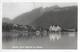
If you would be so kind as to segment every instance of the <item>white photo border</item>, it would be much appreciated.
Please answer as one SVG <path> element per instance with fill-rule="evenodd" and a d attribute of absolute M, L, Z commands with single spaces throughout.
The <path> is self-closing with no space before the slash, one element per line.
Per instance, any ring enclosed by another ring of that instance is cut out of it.
<path fill-rule="evenodd" d="M 0 22 L 0 43 L 1 41 L 0 46 L 0 52 L 2 51 L 3 52 L 10 52 L 8 51 L 12 52 L 16 51 L 17 52 L 54 52 L 52 51 L 57 52 L 79 52 L 80 50 L 80 40 L 79 42 L 80 38 L 80 34 L 79 36 L 80 32 L 80 27 L 79 29 L 80 25 L 80 22 L 79 24 L 80 20 L 80 17 L 79 12 L 80 14 L 79 10 L 80 12 L 80 6 L 79 2 L 80 4 L 79 0 L 1 0 L 0 5 L 0 19 L 1 17 Z M 13 2 L 64 2 L 65 4 L 65 2 L 69 3 L 70 2 L 74 2 L 78 3 L 78 37 L 77 46 L 77 50 L 71 50 L 65 49 L 67 50 L 63 49 L 2 49 L 2 4 L 4 3 L 8 2 L 6 3 Z"/>

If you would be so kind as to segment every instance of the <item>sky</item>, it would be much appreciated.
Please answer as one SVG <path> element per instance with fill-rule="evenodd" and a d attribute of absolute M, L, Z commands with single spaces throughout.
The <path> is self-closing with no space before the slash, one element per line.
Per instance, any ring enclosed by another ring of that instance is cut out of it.
<path fill-rule="evenodd" d="M 53 3 L 41 2 L 43 3 L 39 2 L 25 2 L 23 3 L 3 3 L 2 12 L 2 17 L 7 17 L 5 18 L 13 19 L 17 17 L 19 15 L 23 13 L 31 11 L 31 10 L 39 7 L 43 7 L 43 8 L 57 5 L 61 7 L 71 6 L 76 5 L 78 4 L 76 3 Z"/>

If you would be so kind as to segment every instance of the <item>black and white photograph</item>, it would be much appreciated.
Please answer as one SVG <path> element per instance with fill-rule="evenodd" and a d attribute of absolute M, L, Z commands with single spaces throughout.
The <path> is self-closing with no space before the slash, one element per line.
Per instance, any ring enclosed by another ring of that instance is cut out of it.
<path fill-rule="evenodd" d="M 2 9 L 2 49 L 77 49 L 77 40 L 78 30 L 77 26 L 78 20 L 77 21 L 78 15 L 78 3 L 74 2 L 68 2 L 70 3 L 66 2 L 11 2 L 7 3 L 8 2 L 4 3 L 3 2 Z"/>

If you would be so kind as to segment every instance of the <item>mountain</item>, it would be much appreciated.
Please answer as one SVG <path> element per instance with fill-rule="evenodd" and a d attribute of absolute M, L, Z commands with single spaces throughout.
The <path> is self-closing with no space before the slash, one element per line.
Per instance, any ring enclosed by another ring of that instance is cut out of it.
<path fill-rule="evenodd" d="M 60 7 L 56 5 L 56 6 L 44 8 L 40 7 L 32 10 L 32 11 L 24 13 L 16 17 L 13 21 L 13 23 L 22 24 L 30 24 L 40 17 L 41 16 L 46 12 L 51 11 L 54 7 L 55 9 Z"/>
<path fill-rule="evenodd" d="M 10 22 L 12 21 L 8 18 L 4 17 L 3 19 L 2 17 L 2 22 L 12 23 Z"/>
<path fill-rule="evenodd" d="M 39 25 L 44 27 L 48 27 L 53 24 L 56 24 L 61 26 L 62 27 L 64 28 L 62 29 L 70 29 L 77 28 L 77 6 L 71 6 L 67 7 L 59 8 L 58 11 L 54 11 L 56 10 L 58 9 L 56 9 L 46 12 L 32 23 L 31 24 L 35 25 Z"/>
<path fill-rule="evenodd" d="M 13 21 L 13 23 L 22 24 L 29 24 L 36 20 L 37 18 L 43 14 L 42 7 L 34 9 L 32 11 L 24 13 L 16 17 Z"/>
<path fill-rule="evenodd" d="M 31 25 L 35 26 L 39 25 L 44 27 L 48 27 L 53 24 L 57 24 L 62 26 L 61 27 L 65 28 L 63 29 L 67 29 L 70 28 L 68 29 L 77 28 L 77 6 L 73 6 L 63 7 L 55 6 L 51 6 L 53 7 L 42 8 L 42 7 L 34 9 L 32 11 L 24 13 L 16 17 L 12 22 L 14 23 L 27 25 Z"/>

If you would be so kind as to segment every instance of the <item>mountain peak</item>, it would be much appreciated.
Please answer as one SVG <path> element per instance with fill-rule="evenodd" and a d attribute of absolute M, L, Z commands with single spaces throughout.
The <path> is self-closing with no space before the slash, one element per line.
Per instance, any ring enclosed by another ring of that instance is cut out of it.
<path fill-rule="evenodd" d="M 55 6 L 52 6 L 44 8 L 44 9 L 46 12 L 49 11 L 54 11 L 52 10 L 56 11 L 54 10 L 59 9 L 61 8 L 57 5 L 53 5 Z"/>

